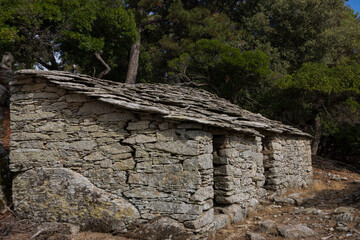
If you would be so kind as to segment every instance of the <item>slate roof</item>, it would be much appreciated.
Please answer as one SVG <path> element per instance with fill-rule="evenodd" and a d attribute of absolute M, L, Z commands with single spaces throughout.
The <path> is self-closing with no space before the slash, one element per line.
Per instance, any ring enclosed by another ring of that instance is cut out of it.
<path fill-rule="evenodd" d="M 16 72 L 15 79 L 19 79 L 31 77 L 37 77 L 44 78 L 62 88 L 70 90 L 76 93 L 80 93 L 90 97 L 94 97 L 100 101 L 112 104 L 121 108 L 127 109 L 131 111 L 153 113 L 158 114 L 165 119 L 180 121 L 187 121 L 244 133 L 246 133 L 260 136 L 274 133 L 295 135 L 307 137 L 311 136 L 291 126 L 285 125 L 278 121 L 270 120 L 259 114 L 255 114 L 214 95 L 206 91 L 187 87 L 162 84 L 140 84 L 128 85 L 121 83 L 106 80 L 98 79 L 85 75 L 78 75 L 66 72 L 54 71 L 21 70 Z"/>

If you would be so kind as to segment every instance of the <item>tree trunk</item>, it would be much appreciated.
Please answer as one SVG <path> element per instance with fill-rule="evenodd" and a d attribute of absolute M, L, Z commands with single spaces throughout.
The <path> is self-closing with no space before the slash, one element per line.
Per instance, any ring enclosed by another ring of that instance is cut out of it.
<path fill-rule="evenodd" d="M 141 30 L 139 28 L 138 30 L 138 40 L 132 45 L 131 49 L 129 62 L 127 74 L 125 83 L 128 84 L 134 84 L 136 83 L 136 79 L 138 67 L 141 40 L 140 35 Z"/>
<path fill-rule="evenodd" d="M 317 153 L 320 142 L 321 136 L 321 120 L 318 114 L 315 118 L 314 123 L 314 129 L 315 133 L 314 138 L 312 142 L 311 150 L 313 155 L 316 155 Z"/>
<path fill-rule="evenodd" d="M 96 77 L 100 79 L 111 71 L 111 69 L 107 63 L 103 60 L 100 54 L 101 53 L 95 53 L 96 58 L 104 65 L 105 69 L 106 70 L 104 70 Z"/>

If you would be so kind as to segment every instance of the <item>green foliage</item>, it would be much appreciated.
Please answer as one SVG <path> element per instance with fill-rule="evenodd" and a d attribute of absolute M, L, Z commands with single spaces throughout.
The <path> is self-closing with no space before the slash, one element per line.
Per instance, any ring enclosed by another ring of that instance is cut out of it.
<path fill-rule="evenodd" d="M 329 95 L 333 94 L 344 93 L 349 93 L 360 94 L 360 64 L 353 62 L 343 65 L 338 65 L 330 67 L 328 65 L 321 63 L 306 63 L 297 71 L 294 74 L 286 76 L 277 82 L 280 88 L 294 88 L 308 91 L 315 94 L 320 93 Z"/>
<path fill-rule="evenodd" d="M 233 31 L 233 25 L 227 15 L 223 13 L 212 12 L 207 8 L 200 5 L 186 10 L 181 0 L 177 0 L 170 6 L 167 18 L 171 23 L 168 30 L 171 34 L 166 35 L 160 40 L 160 44 L 168 51 L 173 51 L 179 54 L 191 44 L 201 39 L 211 39 L 223 42 L 229 42 L 235 40 L 237 37 L 237 32 Z"/>
<path fill-rule="evenodd" d="M 332 136 L 335 138 L 335 142 L 339 149 L 345 157 L 346 156 L 360 156 L 360 127 L 358 126 L 344 125 Z"/>
<path fill-rule="evenodd" d="M 68 69 L 75 67 L 88 75 L 94 72 L 101 72 L 104 67 L 94 55 L 97 51 L 112 69 L 113 77 L 126 73 L 126 61 L 131 43 L 135 41 L 137 37 L 133 13 L 125 10 L 123 0 L 18 0 L 16 1 L 1 1 L 0 6 L 0 52 L 12 50 L 18 65 L 30 68 L 36 63 L 43 61 L 46 66 L 54 69 L 58 68 L 54 55 L 56 52 L 61 54 L 62 67 Z"/>
<path fill-rule="evenodd" d="M 181 54 L 187 52 L 189 46 L 202 39 L 216 40 L 234 46 L 241 45 L 241 36 L 240 31 L 235 30 L 234 24 L 225 13 L 216 10 L 215 4 L 210 1 L 184 1 L 176 0 L 171 2 L 164 1 L 161 8 L 156 8 L 156 18 L 161 20 L 160 24 L 152 25 L 147 25 L 142 33 L 143 34 L 140 61 L 139 76 L 142 81 L 151 82 L 168 82 L 169 71 L 173 71 L 168 66 L 168 62 L 175 58 L 179 58 Z M 146 61 L 146 59 L 151 59 L 151 61 Z"/>
<path fill-rule="evenodd" d="M 346 105 L 350 107 L 350 109 L 351 113 L 355 113 L 360 111 L 360 102 L 353 97 L 349 97 L 346 101 Z"/>
<path fill-rule="evenodd" d="M 105 68 L 94 56 L 95 52 L 101 53 L 102 57 L 112 70 L 106 77 L 112 79 L 123 79 L 126 73 L 126 62 L 131 44 L 136 40 L 137 36 L 136 28 L 133 14 L 125 9 L 122 1 L 98 1 L 85 0 L 81 1 L 65 1 L 63 7 L 66 15 L 65 18 L 68 19 L 69 25 L 62 33 L 62 37 L 59 41 L 61 42 L 62 58 L 67 60 L 67 65 L 78 65 L 77 69 L 84 73 L 92 75 L 94 72 L 99 73 Z M 77 9 L 72 12 L 71 9 Z"/>
<path fill-rule="evenodd" d="M 19 0 L 15 0 L 13 1 L 1 1 L 0 6 L 0 53 L 7 51 L 11 51 L 15 55 L 15 59 L 20 60 L 17 63 L 26 67 L 30 67 L 35 63 L 37 58 L 41 57 L 46 58 L 49 56 L 49 52 L 54 46 L 53 41 L 60 25 L 61 12 L 55 0 L 48 1 L 42 0 L 33 1 Z"/>
<path fill-rule="evenodd" d="M 16 28 L 9 25 L 8 22 L 12 20 L 13 19 L 12 14 L 12 7 L 17 5 L 17 1 L 3 1 L 1 2 L 0 3 L 0 13 L 1 11 L 0 18 L 0 51 L 4 51 L 4 48 L 7 47 L 11 46 L 11 44 L 17 40 L 19 40 L 18 31 Z"/>
<path fill-rule="evenodd" d="M 203 39 L 196 42 L 189 47 L 187 52 L 169 62 L 169 66 L 175 71 L 171 74 L 176 77 L 178 81 L 193 84 L 193 80 L 197 84 L 205 84 L 208 88 L 217 93 L 222 97 L 230 99 L 234 102 L 241 102 L 243 97 L 251 91 L 255 91 L 260 87 L 262 78 L 269 74 L 268 59 L 264 53 L 259 51 L 252 51 L 242 52 L 237 48 L 232 47 L 217 40 L 211 40 Z"/>
<path fill-rule="evenodd" d="M 282 121 L 287 120 L 292 124 L 300 126 L 304 129 L 308 129 L 309 133 L 314 133 L 311 127 L 314 118 L 318 115 L 321 119 L 323 135 L 333 135 L 345 124 L 355 125 L 360 113 L 359 101 L 360 97 L 360 64 L 353 62 L 348 62 L 340 65 L 328 66 L 322 63 L 306 63 L 297 71 L 291 75 L 286 76 L 278 80 L 275 85 L 279 87 L 279 91 L 272 92 L 272 99 L 276 99 L 277 103 L 267 99 L 274 117 Z"/>
<path fill-rule="evenodd" d="M 238 7 L 233 9 L 230 13 L 233 17 L 247 33 L 246 38 L 247 49 L 261 49 L 271 57 L 272 70 L 279 72 L 285 73 L 296 70 L 302 66 L 305 62 L 317 62 L 327 64 L 335 64 L 343 57 L 353 53 L 354 49 L 358 49 L 360 30 L 359 19 L 357 19 L 352 10 L 346 7 L 343 0 L 276 0 L 272 1 L 262 0 L 250 0 L 244 2 Z"/>

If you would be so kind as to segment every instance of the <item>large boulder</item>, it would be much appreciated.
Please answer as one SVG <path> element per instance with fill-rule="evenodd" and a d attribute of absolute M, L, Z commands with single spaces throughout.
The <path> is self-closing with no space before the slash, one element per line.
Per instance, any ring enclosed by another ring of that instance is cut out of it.
<path fill-rule="evenodd" d="M 301 239 L 314 236 L 316 235 L 316 232 L 315 232 L 311 229 L 305 226 L 297 224 L 298 225 L 293 225 L 289 224 L 291 225 L 281 225 L 277 226 L 277 229 L 280 235 L 287 239 Z"/>
<path fill-rule="evenodd" d="M 108 193 L 103 190 L 96 187 L 86 178 L 80 174 L 65 168 L 33 168 L 17 175 L 13 182 L 13 198 L 14 208 L 17 214 L 23 218 L 29 218 L 38 222 L 65 222 L 80 225 L 82 230 L 91 229 L 92 231 L 107 232 L 126 232 L 128 226 L 140 217 L 138 210 L 130 203 L 126 200 L 114 195 Z"/>

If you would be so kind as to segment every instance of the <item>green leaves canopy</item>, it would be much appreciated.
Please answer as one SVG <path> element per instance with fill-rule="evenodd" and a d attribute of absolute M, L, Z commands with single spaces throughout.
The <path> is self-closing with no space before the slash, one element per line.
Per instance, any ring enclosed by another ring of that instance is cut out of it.
<path fill-rule="evenodd" d="M 209 40 L 203 39 L 198 41 L 189 47 L 187 52 L 169 62 L 169 66 L 176 71 L 172 74 L 179 81 L 191 84 L 202 84 L 206 85 L 208 89 L 217 92 L 220 96 L 229 98 L 232 102 L 239 102 L 244 96 L 249 94 L 249 92 L 256 91 L 261 85 L 262 78 L 269 73 L 269 59 L 263 52 L 257 51 L 250 51 L 242 52 L 237 48 L 232 47 L 217 40 Z"/>
<path fill-rule="evenodd" d="M 55 45 L 54 40 L 60 26 L 61 14 L 60 8 L 56 5 L 54 0 L 48 1 L 40 0 L 36 1 L 14 0 L 5 0 L 0 2 L 0 52 L 10 51 L 15 55 L 15 59 L 21 60 L 17 62 L 18 66 L 30 67 L 35 63 L 40 56 L 49 60 L 49 53 Z"/>
<path fill-rule="evenodd" d="M 25 0 L 17 0 L 13 1 L 1 1 L 0 10 L 2 14 L 0 18 L 0 51 L 11 51 L 15 54 L 18 64 L 28 67 L 40 62 L 45 68 L 58 69 L 57 63 L 62 60 L 61 64 L 63 68 L 68 69 L 75 68 L 83 73 L 92 74 L 95 70 L 100 71 L 104 68 L 94 56 L 95 52 L 101 53 L 106 62 L 114 69 L 113 74 L 117 74 L 117 68 L 126 68 L 126 60 L 129 47 L 137 37 L 135 26 L 134 17 L 130 11 L 125 10 L 123 1 L 119 0 L 37 0 L 33 1 Z M 60 55 L 60 59 L 55 59 L 54 54 Z"/>
<path fill-rule="evenodd" d="M 68 28 L 63 31 L 59 42 L 61 43 L 62 57 L 68 61 L 68 65 L 71 64 L 76 65 L 77 70 L 91 75 L 95 71 L 99 72 L 104 68 L 94 55 L 95 52 L 101 53 L 102 57 L 112 70 L 106 78 L 115 79 L 122 79 L 126 73 L 127 59 L 130 46 L 136 40 L 137 36 L 136 27 L 133 14 L 129 11 L 125 10 L 122 1 L 106 0 L 108 1 L 96 1 L 83 1 L 64 1 L 62 6 L 67 15 L 66 18 L 70 23 Z"/>
<path fill-rule="evenodd" d="M 326 64 L 335 64 L 343 57 L 353 53 L 353 49 L 358 49 L 360 28 L 359 19 L 355 18 L 352 10 L 346 7 L 343 0 L 275 0 L 271 1 L 263 0 L 249 0 L 243 2 L 236 8 L 231 11 L 234 20 L 239 23 L 239 27 L 247 31 L 246 38 L 247 48 L 252 49 L 259 49 L 263 51 L 271 57 L 272 70 L 283 73 L 299 69 L 305 62 L 320 62 Z"/>
<path fill-rule="evenodd" d="M 347 93 L 360 94 L 360 65 L 355 62 L 350 63 L 346 63 L 330 67 L 328 65 L 321 63 L 306 63 L 297 71 L 293 74 L 286 77 L 280 80 L 277 84 L 282 88 L 295 88 L 307 91 L 313 93 L 321 93 L 329 95 L 343 93 Z"/>

